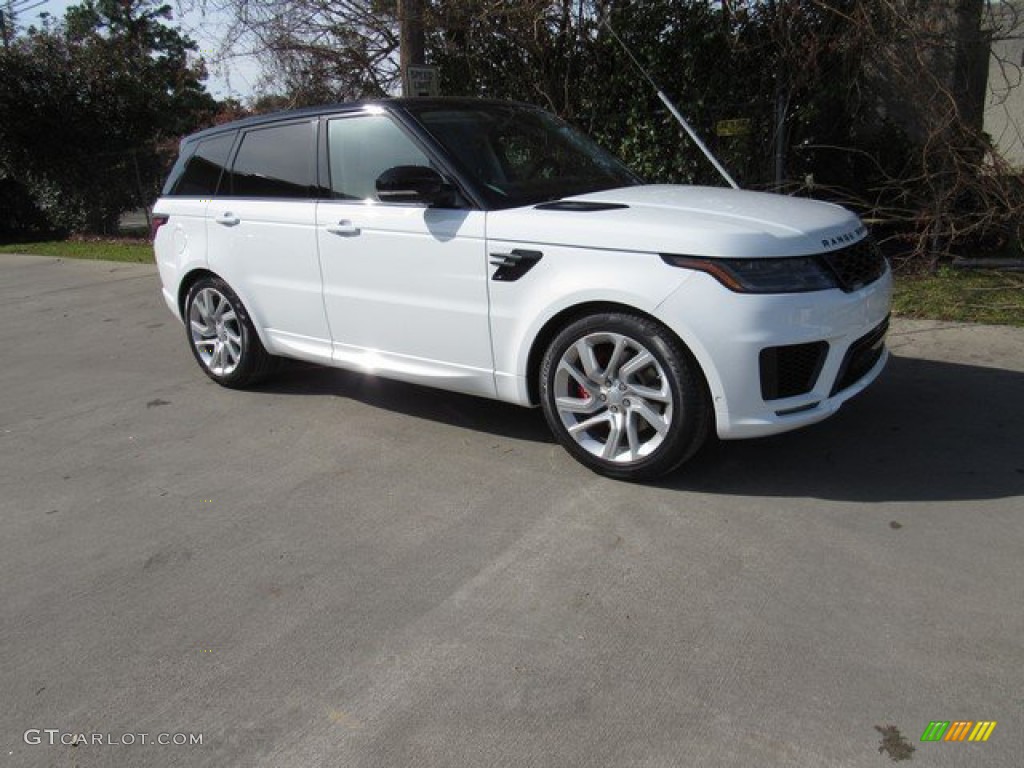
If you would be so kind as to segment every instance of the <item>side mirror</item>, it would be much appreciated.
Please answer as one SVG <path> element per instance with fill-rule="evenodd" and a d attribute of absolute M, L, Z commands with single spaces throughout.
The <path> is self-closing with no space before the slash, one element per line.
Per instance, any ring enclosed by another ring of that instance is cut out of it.
<path fill-rule="evenodd" d="M 375 185 L 378 198 L 381 202 L 396 203 L 425 203 L 429 205 L 447 203 L 453 199 L 453 188 L 438 172 L 431 168 L 423 166 L 402 165 L 390 168 L 382 173 L 376 180 Z"/>

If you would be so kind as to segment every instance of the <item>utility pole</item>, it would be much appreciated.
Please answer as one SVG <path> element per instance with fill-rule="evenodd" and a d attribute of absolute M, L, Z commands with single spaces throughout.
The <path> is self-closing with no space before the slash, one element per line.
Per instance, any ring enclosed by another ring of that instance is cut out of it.
<path fill-rule="evenodd" d="M 9 17 L 9 13 L 0 7 L 0 37 L 2 37 L 2 42 L 4 49 L 9 48 L 10 44 L 10 34 L 8 30 Z"/>
<path fill-rule="evenodd" d="M 414 95 L 411 85 L 408 71 L 410 66 L 422 66 L 425 62 L 425 38 L 423 20 L 423 0 L 398 0 L 398 13 L 400 28 L 400 63 L 404 96 Z"/>

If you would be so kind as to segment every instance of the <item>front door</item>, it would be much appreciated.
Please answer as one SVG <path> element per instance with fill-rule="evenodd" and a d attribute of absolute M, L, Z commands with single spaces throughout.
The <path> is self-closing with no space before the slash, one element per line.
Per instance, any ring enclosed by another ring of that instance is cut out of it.
<path fill-rule="evenodd" d="M 397 165 L 430 166 L 429 159 L 406 132 L 386 114 L 366 112 L 327 121 L 327 136 L 331 197 L 317 204 L 317 234 L 323 279 L 324 302 L 333 342 L 333 358 L 344 366 L 390 377 L 491 397 L 495 395 L 488 316 L 487 265 L 483 211 L 429 208 L 421 204 L 380 203 L 375 195 L 375 181 L 382 172 Z"/>

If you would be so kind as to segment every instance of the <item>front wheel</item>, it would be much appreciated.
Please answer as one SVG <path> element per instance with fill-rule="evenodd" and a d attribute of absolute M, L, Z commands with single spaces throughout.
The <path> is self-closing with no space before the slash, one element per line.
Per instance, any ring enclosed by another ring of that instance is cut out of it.
<path fill-rule="evenodd" d="M 541 363 L 540 388 L 544 414 L 557 440 L 580 462 L 598 473 L 619 479 L 640 480 L 664 475 L 691 457 L 706 439 L 710 423 L 710 407 L 698 366 L 686 349 L 666 329 L 651 320 L 623 312 L 589 316 L 571 323 L 553 339 Z"/>
<path fill-rule="evenodd" d="M 271 370 L 273 358 L 267 353 L 241 301 L 227 283 L 219 278 L 211 276 L 199 279 L 189 290 L 185 303 L 186 329 L 191 350 L 199 365 L 210 378 L 225 387 L 238 388 L 250 386 L 262 380 Z"/>

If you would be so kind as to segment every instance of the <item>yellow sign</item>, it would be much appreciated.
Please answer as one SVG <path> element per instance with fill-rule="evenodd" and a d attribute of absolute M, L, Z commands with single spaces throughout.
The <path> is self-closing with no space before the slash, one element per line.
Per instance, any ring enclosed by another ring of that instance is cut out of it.
<path fill-rule="evenodd" d="M 746 118 L 741 119 L 719 120 L 716 125 L 716 134 L 720 137 L 727 137 L 747 135 L 751 132 L 751 120 Z"/>

